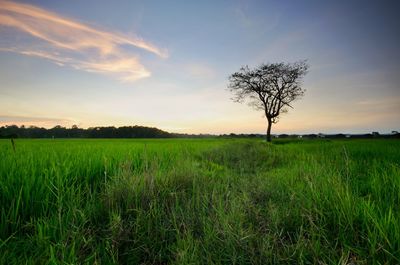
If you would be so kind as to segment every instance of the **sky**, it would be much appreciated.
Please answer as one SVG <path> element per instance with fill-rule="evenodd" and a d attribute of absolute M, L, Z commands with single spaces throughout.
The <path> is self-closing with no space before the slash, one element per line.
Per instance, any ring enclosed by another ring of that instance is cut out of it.
<path fill-rule="evenodd" d="M 155 127 L 171 132 L 186 133 L 265 133 L 266 120 L 262 112 L 232 101 L 233 96 L 227 87 L 229 75 L 245 65 L 256 67 L 262 63 L 291 62 L 307 59 L 310 67 L 302 85 L 306 92 L 272 129 L 272 133 L 367 133 L 373 131 L 385 133 L 400 129 L 400 19 L 397 14 L 400 7 L 399 1 L 157 1 L 104 1 L 100 0 L 38 1 L 0 1 L 0 125 L 31 125 L 49 128 L 58 125 L 69 127 L 75 124 L 80 127 L 140 125 Z"/>

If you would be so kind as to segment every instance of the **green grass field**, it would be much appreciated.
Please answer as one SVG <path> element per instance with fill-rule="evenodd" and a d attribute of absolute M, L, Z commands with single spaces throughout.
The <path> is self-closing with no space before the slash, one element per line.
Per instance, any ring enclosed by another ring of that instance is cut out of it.
<path fill-rule="evenodd" d="M 224 139 L 114 140 L 16 140 L 14 150 L 9 140 L 0 140 L 0 264 L 400 264 L 400 140 L 329 140 L 277 141 L 270 145 L 260 140 Z"/>

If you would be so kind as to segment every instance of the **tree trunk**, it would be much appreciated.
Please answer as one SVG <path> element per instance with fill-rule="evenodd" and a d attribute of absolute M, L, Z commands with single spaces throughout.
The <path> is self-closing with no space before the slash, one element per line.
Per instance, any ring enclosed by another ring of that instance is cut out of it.
<path fill-rule="evenodd" d="M 271 131 L 272 121 L 271 119 L 267 119 L 268 121 L 268 126 L 267 130 L 266 139 L 267 142 L 271 142 Z"/>

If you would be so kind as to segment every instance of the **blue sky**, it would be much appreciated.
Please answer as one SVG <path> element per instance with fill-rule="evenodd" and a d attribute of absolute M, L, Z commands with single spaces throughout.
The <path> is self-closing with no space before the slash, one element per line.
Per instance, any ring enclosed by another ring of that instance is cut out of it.
<path fill-rule="evenodd" d="M 50 127 L 58 124 L 69 126 L 76 124 L 82 127 L 114 125 L 140 125 L 155 126 L 169 131 L 192 133 L 263 133 L 267 124 L 262 114 L 246 105 L 232 102 L 230 93 L 226 90 L 229 75 L 244 65 L 255 66 L 264 62 L 292 62 L 307 58 L 311 69 L 304 82 L 305 95 L 273 128 L 273 133 L 342 132 L 354 133 L 376 131 L 387 132 L 400 129 L 399 47 L 400 43 L 399 20 L 396 13 L 400 5 L 393 1 L 141 1 L 0 1 L 0 124 L 20 124 Z"/>

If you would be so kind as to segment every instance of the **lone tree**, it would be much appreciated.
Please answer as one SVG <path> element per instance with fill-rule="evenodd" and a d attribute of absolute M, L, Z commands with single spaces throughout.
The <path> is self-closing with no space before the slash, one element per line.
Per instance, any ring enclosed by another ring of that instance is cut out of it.
<path fill-rule="evenodd" d="M 233 100 L 240 103 L 245 101 L 245 99 L 250 99 L 249 104 L 256 108 L 264 111 L 268 123 L 266 139 L 269 143 L 271 140 L 271 127 L 273 123 L 277 123 L 280 114 L 288 111 L 288 107 L 292 108 L 291 103 L 304 95 L 305 90 L 301 88 L 303 78 L 308 71 L 309 66 L 305 60 L 292 63 L 275 63 L 261 64 L 259 67 L 252 69 L 247 66 L 241 68 L 229 77 L 229 90 L 235 94 Z"/>

